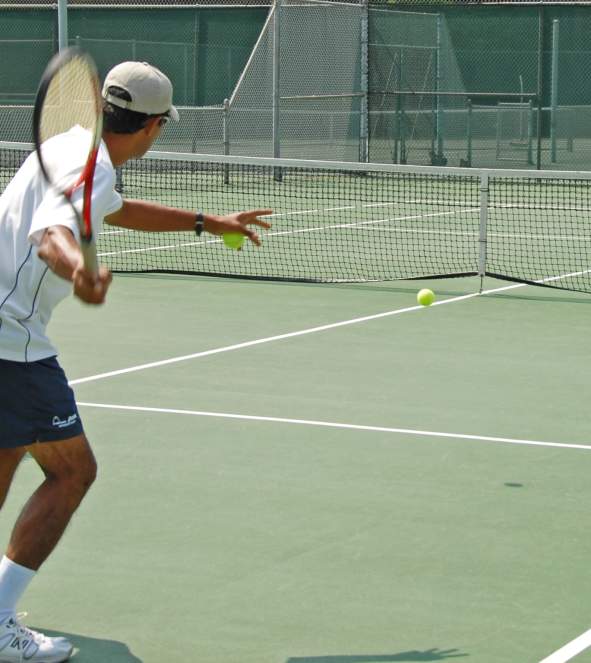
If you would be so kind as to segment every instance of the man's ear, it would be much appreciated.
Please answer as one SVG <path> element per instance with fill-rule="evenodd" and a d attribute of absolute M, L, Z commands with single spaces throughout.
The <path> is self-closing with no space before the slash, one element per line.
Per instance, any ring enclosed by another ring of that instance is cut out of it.
<path fill-rule="evenodd" d="M 151 135 L 157 131 L 159 127 L 161 118 L 158 116 L 156 117 L 152 117 L 148 119 L 143 129 L 149 135 Z"/>

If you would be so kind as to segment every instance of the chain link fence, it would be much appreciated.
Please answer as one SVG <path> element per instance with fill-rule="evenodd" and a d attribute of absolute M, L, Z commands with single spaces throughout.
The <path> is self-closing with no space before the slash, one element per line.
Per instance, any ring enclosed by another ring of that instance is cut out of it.
<path fill-rule="evenodd" d="M 127 59 L 148 60 L 165 71 L 173 81 L 181 122 L 169 124 L 156 145 L 160 150 L 301 158 L 494 167 L 591 169 L 591 87 L 586 82 L 591 72 L 591 4 L 562 2 L 548 4 L 507 1 L 407 1 L 257 0 L 200 0 L 198 4 L 184 0 L 70 0 L 67 14 L 68 44 L 79 44 L 93 55 L 103 76 L 114 64 Z M 58 12 L 54 0 L 11 0 L 0 5 L 0 141 L 30 141 L 31 109 L 37 83 L 49 58 L 59 48 Z"/>

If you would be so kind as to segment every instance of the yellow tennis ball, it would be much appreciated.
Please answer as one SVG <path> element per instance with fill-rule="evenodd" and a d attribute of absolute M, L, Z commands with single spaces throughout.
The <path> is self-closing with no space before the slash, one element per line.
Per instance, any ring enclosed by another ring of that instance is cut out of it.
<path fill-rule="evenodd" d="M 418 303 L 424 306 L 428 306 L 432 304 L 435 299 L 435 295 L 432 290 L 428 289 L 421 289 L 417 295 L 417 299 Z"/>
<path fill-rule="evenodd" d="M 222 238 L 225 246 L 231 249 L 240 249 L 244 242 L 245 237 L 242 233 L 236 232 L 230 232 L 226 233 L 223 233 Z"/>

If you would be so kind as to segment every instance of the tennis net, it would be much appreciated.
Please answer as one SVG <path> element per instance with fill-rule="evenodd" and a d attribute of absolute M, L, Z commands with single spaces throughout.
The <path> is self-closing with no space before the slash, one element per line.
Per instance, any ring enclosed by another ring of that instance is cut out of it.
<path fill-rule="evenodd" d="M 119 171 L 118 184 L 124 197 L 156 201 L 172 206 L 222 214 L 237 210 L 271 208 L 273 229 L 263 232 L 263 247 L 257 248 L 247 242 L 241 252 L 227 249 L 219 238 L 205 234 L 199 238 L 187 233 L 142 233 L 106 226 L 98 241 L 99 258 L 114 271 L 188 273 L 279 280 L 338 282 L 431 278 L 481 275 L 591 293 L 591 174 L 542 171 L 488 170 L 247 158 L 158 152 L 128 163 Z M 0 144 L 0 188 L 4 188 L 29 151 L 28 145 Z"/>

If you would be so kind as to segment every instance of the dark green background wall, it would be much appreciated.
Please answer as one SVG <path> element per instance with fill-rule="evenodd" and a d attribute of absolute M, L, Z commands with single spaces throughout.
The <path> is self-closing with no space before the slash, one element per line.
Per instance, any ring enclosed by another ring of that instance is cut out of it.
<path fill-rule="evenodd" d="M 72 7 L 69 12 L 69 34 L 71 43 L 79 36 L 80 42 L 94 57 L 102 75 L 120 61 L 130 59 L 147 60 L 164 70 L 172 79 L 175 89 L 175 102 L 179 105 L 201 105 L 220 104 L 232 91 L 259 34 L 267 14 L 267 8 L 124 9 L 80 8 Z M 47 60 L 57 48 L 57 18 L 55 9 L 39 10 L 0 10 L 0 102 L 30 103 Z M 44 40 L 37 44 L 22 40 Z"/>
<path fill-rule="evenodd" d="M 72 7 L 69 16 L 69 33 L 72 41 L 78 36 L 97 61 L 102 75 L 118 61 L 134 58 L 148 60 L 167 72 L 175 84 L 175 102 L 180 105 L 202 105 L 221 104 L 233 89 L 265 21 L 268 8 L 114 9 Z M 520 92 L 520 75 L 526 92 L 537 92 L 539 11 L 543 11 L 544 33 L 543 76 L 543 103 L 548 106 L 550 93 L 551 27 L 553 19 L 560 18 L 559 104 L 591 104 L 591 6 L 583 6 L 431 5 L 389 3 L 391 8 L 443 13 L 464 89 L 470 92 Z M 55 9 L 0 9 L 0 103 L 30 103 L 47 60 L 57 47 L 57 13 Z"/>

